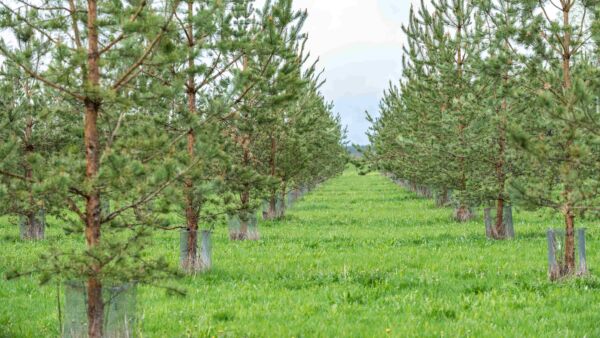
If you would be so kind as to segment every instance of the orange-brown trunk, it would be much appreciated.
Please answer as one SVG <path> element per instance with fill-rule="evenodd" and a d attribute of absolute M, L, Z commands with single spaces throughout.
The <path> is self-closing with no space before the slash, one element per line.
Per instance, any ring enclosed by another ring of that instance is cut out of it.
<path fill-rule="evenodd" d="M 198 205 L 196 205 L 195 192 L 195 185 L 193 180 L 189 175 L 185 179 L 185 192 L 186 196 L 185 207 L 186 226 L 188 231 L 187 246 L 187 256 L 184 260 L 184 267 L 192 271 L 197 266 L 198 238 L 198 226 L 199 216 Z M 188 23 L 186 28 L 187 33 L 189 53 L 188 60 L 188 70 L 192 71 L 195 66 L 194 56 L 192 51 L 195 44 L 193 29 L 193 1 L 188 1 Z M 191 72 L 188 76 L 186 87 L 188 110 L 191 115 L 197 114 L 196 105 L 196 85 L 194 76 Z M 187 137 L 187 145 L 188 159 L 190 166 L 195 160 L 195 153 L 196 137 L 194 128 L 190 128 Z"/>
<path fill-rule="evenodd" d="M 274 179 L 276 175 L 276 154 L 277 148 L 276 139 L 271 135 L 271 143 L 270 166 L 270 174 Z M 270 197 L 269 204 L 269 208 L 268 215 L 269 219 L 273 219 L 277 217 L 276 202 L 276 189 L 273 189 Z"/>
<path fill-rule="evenodd" d="M 575 270 L 575 235 L 574 220 L 575 216 L 568 206 L 565 215 L 566 234 L 565 239 L 565 262 L 566 274 L 572 274 Z"/>
<path fill-rule="evenodd" d="M 575 271 L 575 248 L 574 219 L 575 217 L 571 198 L 572 192 L 572 187 L 567 182 L 563 195 L 566 200 L 564 211 L 566 229 L 565 242 L 565 267 L 567 270 L 565 273 L 569 274 Z M 568 95 L 572 85 L 570 68 L 571 50 L 570 18 L 569 18 L 571 6 L 568 2 L 563 5 L 563 26 L 565 30 L 562 43 L 563 53 L 562 57 L 563 75 L 563 86 Z M 570 146 L 572 146 L 574 140 L 570 139 L 567 142 L 567 160 L 570 161 Z M 571 103 L 567 102 L 567 109 L 572 110 Z M 570 163 L 568 163 L 569 175 L 572 168 Z"/>
<path fill-rule="evenodd" d="M 86 179 L 92 182 L 96 179 L 99 169 L 99 140 L 97 122 L 100 106 L 100 101 L 98 97 L 85 97 L 85 103 L 84 139 L 86 154 Z M 102 284 L 99 278 L 101 267 L 96 261 L 91 267 L 92 276 L 87 279 L 87 301 L 88 335 L 92 338 L 101 338 L 103 333 L 103 317 Z M 96 0 L 88 0 L 87 26 L 88 32 L 87 71 L 87 81 L 89 85 L 95 88 L 99 86 L 100 75 L 98 45 L 98 34 L 96 26 L 97 12 Z M 101 232 L 100 205 L 100 193 L 98 187 L 92 186 L 91 190 L 87 196 L 86 207 L 86 214 L 85 235 L 88 248 L 92 248 L 100 244 Z"/>

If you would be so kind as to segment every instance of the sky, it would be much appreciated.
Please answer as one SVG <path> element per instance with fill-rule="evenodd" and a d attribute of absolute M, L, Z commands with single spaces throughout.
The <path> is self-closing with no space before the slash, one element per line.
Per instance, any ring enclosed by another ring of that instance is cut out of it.
<path fill-rule="evenodd" d="M 294 0 L 295 8 L 308 10 L 308 18 L 304 28 L 309 36 L 307 45 L 312 55 L 320 58 L 320 67 L 324 69 L 324 77 L 327 81 L 321 90 L 326 99 L 333 102 L 335 106 L 335 112 L 341 115 L 343 124 L 348 127 L 348 138 L 351 143 L 368 144 L 366 133 L 370 124 L 365 119 L 365 111 L 377 116 L 379 102 L 385 89 L 389 87 L 389 81 L 398 82 L 401 75 L 402 48 L 405 38 L 401 26 L 408 21 L 410 5 L 419 1 L 413 0 Z"/>

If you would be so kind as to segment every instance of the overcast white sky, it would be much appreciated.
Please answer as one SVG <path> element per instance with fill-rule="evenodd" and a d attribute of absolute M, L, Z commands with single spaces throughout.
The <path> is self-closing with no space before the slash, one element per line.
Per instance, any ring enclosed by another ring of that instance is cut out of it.
<path fill-rule="evenodd" d="M 324 76 L 327 81 L 322 90 L 327 100 L 335 102 L 335 111 L 342 116 L 343 122 L 349 129 L 349 138 L 351 142 L 361 144 L 369 143 L 365 134 L 369 126 L 365 118 L 365 110 L 377 114 L 379 101 L 383 92 L 388 86 L 389 81 L 398 81 L 401 74 L 402 45 L 405 39 L 400 26 L 408 21 L 410 4 L 419 0 L 295 0 L 295 6 L 299 9 L 308 9 L 308 19 L 304 29 L 309 35 L 308 47 L 312 55 L 320 57 L 320 66 L 326 70 Z"/>

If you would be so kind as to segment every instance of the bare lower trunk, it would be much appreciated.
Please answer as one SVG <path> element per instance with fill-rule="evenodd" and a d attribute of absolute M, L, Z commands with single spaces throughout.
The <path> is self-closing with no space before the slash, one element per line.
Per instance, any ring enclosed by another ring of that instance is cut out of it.
<path fill-rule="evenodd" d="M 187 236 L 187 246 L 186 255 L 182 263 L 182 268 L 186 271 L 190 272 L 194 272 L 198 264 L 198 235 L 197 224 L 196 229 L 192 230 L 188 228 Z"/>
<path fill-rule="evenodd" d="M 497 201 L 496 216 L 496 220 L 494 232 L 494 237 L 498 239 L 502 239 L 506 237 L 506 228 L 505 228 L 503 216 L 504 216 L 504 200 L 501 196 Z"/>
<path fill-rule="evenodd" d="M 188 232 L 187 247 L 187 254 L 186 258 L 183 262 L 183 268 L 187 271 L 193 271 L 195 266 L 196 266 L 198 241 L 198 213 L 194 195 L 194 184 L 191 178 L 187 177 L 185 181 L 186 201 L 186 206 L 185 211 L 186 215 L 186 224 Z M 195 139 L 193 131 L 190 130 L 188 134 L 188 153 L 191 162 L 193 160 Z"/>
<path fill-rule="evenodd" d="M 195 196 L 195 186 L 192 177 L 186 177 L 185 182 L 186 204 L 186 224 L 188 232 L 187 251 L 187 256 L 183 263 L 183 269 L 189 272 L 194 272 L 198 264 L 198 230 L 199 208 Z M 194 48 L 195 42 L 193 31 L 193 20 L 194 10 L 192 1 L 188 1 L 188 21 L 186 29 L 186 34 L 189 51 L 188 62 L 188 69 L 190 73 L 187 80 L 186 91 L 188 110 L 191 115 L 196 115 L 196 87 L 194 75 L 191 71 L 195 66 L 194 56 L 191 50 Z M 195 160 L 195 147 L 196 136 L 194 128 L 191 126 L 187 136 L 187 148 L 188 160 L 191 165 Z"/>
<path fill-rule="evenodd" d="M 242 240 L 247 239 L 248 230 L 248 226 L 249 220 L 245 219 L 247 220 L 241 220 L 240 222 L 239 239 Z"/>
<path fill-rule="evenodd" d="M 243 240 L 247 239 L 248 235 L 248 226 L 250 214 L 250 186 L 248 183 L 244 183 L 242 192 L 240 194 L 241 208 L 242 212 L 240 215 L 240 227 L 237 235 L 235 236 L 237 240 Z M 244 140 L 243 145 L 243 163 L 245 167 L 250 166 L 250 152 L 248 143 Z"/>
<path fill-rule="evenodd" d="M 569 274 L 574 273 L 575 269 L 575 242 L 574 219 L 574 215 L 571 209 L 567 208 L 565 216 L 566 229 L 565 242 L 565 274 Z"/>
<path fill-rule="evenodd" d="M 190 273 L 194 273 L 206 271 L 210 269 L 212 265 L 212 253 L 211 230 L 205 230 L 201 231 L 201 240 L 202 246 L 197 245 L 200 240 L 199 235 L 199 231 L 188 231 L 187 229 L 181 233 L 182 238 L 181 241 L 182 248 L 181 249 L 181 265 L 184 271 Z M 194 246 L 194 249 L 190 250 L 190 245 Z"/>
<path fill-rule="evenodd" d="M 279 217 L 284 218 L 287 205 L 286 207 L 286 195 L 287 185 L 284 180 L 283 186 L 282 184 L 281 199 L 280 213 Z"/>
<path fill-rule="evenodd" d="M 276 174 L 276 159 L 277 145 L 275 137 L 272 135 L 270 135 L 271 141 L 270 166 L 270 173 L 271 177 L 275 178 Z M 277 192 L 276 189 L 273 189 L 270 198 L 269 202 L 268 219 L 274 219 L 278 217 L 276 207 L 277 209 L 276 202 L 276 196 Z"/>
<path fill-rule="evenodd" d="M 43 211 L 39 210 L 36 205 L 35 196 L 32 183 L 34 178 L 33 169 L 29 162 L 26 160 L 23 162 L 24 176 L 27 180 L 29 185 L 28 190 L 28 210 L 21 225 L 23 227 L 22 231 L 21 238 L 25 240 L 40 240 L 44 238 L 44 231 L 45 224 Z M 33 125 L 33 119 L 29 117 L 24 132 L 24 146 L 25 158 L 28 159 L 33 154 L 35 149 L 32 143 Z M 27 85 L 25 90 L 29 97 L 29 90 Z"/>
<path fill-rule="evenodd" d="M 487 207 L 485 208 L 484 209 L 484 221 L 486 233 L 486 237 L 489 238 L 493 238 L 492 219 L 491 212 L 491 208 Z"/>
<path fill-rule="evenodd" d="M 569 274 L 575 272 L 575 251 L 574 216 L 573 206 L 571 197 L 573 188 L 568 183 L 563 194 L 566 200 L 566 204 L 564 212 L 566 226 L 565 243 L 565 268 Z M 570 68 L 570 60 L 572 55 L 571 44 L 571 34 L 570 29 L 565 29 L 564 35 L 561 43 L 563 50 L 562 58 L 563 76 L 563 87 L 568 92 L 571 90 L 572 84 Z M 563 27 L 567 28 L 571 28 L 570 21 L 570 11 L 572 7 L 571 2 L 565 2 L 563 5 Z M 571 155 L 573 140 L 572 138 L 567 141 L 566 154 L 569 162 L 571 159 Z M 572 112 L 573 108 L 571 104 L 571 100 L 569 100 L 566 107 L 568 112 Z M 569 169 L 567 174 L 572 174 L 572 163 L 568 162 L 567 167 Z"/>
<path fill-rule="evenodd" d="M 21 224 L 22 230 L 21 239 L 26 240 L 40 240 L 44 239 L 45 227 L 45 223 L 43 211 L 36 213 L 30 210 L 22 220 L 23 224 Z"/>
<path fill-rule="evenodd" d="M 277 206 L 276 191 L 273 191 L 271 194 L 269 201 L 268 215 L 268 219 L 272 220 L 277 218 L 278 217 L 277 212 Z"/>
<path fill-rule="evenodd" d="M 103 334 L 104 305 L 102 298 L 102 285 L 99 279 L 93 278 L 87 280 L 87 306 L 88 328 L 88 334 L 90 338 L 101 338 Z"/>
<path fill-rule="evenodd" d="M 459 222 L 466 222 L 472 220 L 475 216 L 471 209 L 465 205 L 462 205 L 455 209 L 454 215 L 454 219 Z"/>
<path fill-rule="evenodd" d="M 449 198 L 449 194 L 448 190 L 444 188 L 441 192 L 436 195 L 436 207 L 441 208 L 447 206 L 450 201 Z"/>
<path fill-rule="evenodd" d="M 194 271 L 194 267 L 197 266 L 198 230 L 198 208 L 194 196 L 194 183 L 191 178 L 187 177 L 185 181 L 186 205 L 185 211 L 186 215 L 186 226 L 188 231 L 187 248 L 187 254 L 186 258 L 183 262 L 183 266 L 184 270 L 192 272 Z M 191 129 L 188 133 L 188 154 L 190 161 L 193 161 L 194 155 L 195 136 L 193 131 Z"/>

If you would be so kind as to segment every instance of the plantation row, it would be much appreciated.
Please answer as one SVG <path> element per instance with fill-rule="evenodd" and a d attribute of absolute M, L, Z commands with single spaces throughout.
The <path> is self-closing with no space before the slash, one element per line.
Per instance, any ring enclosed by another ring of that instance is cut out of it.
<path fill-rule="evenodd" d="M 474 218 L 474 207 L 495 207 L 495 211 L 486 209 L 488 236 L 497 239 L 513 237 L 511 205 L 520 205 L 531 209 L 549 208 L 561 213 L 565 222 L 564 251 L 550 267 L 550 279 L 556 279 L 577 273 L 575 249 L 576 219 L 597 218 L 599 209 L 600 169 L 599 129 L 600 107 L 600 7 L 598 1 L 563 0 L 557 1 L 501 0 L 435 0 L 411 10 L 410 21 L 403 29 L 409 39 L 405 48 L 403 77 L 398 85 L 392 85 L 386 92 L 380 106 L 381 117 L 368 119 L 374 123 L 369 133 L 372 146 L 366 155 L 368 166 L 388 173 L 399 182 L 426 196 L 435 197 L 438 206 L 452 204 L 455 208 L 455 219 L 463 222 Z M 549 232 L 550 250 L 562 250 L 560 232 Z"/>
<path fill-rule="evenodd" d="M 253 0 L 199 1 L 55 1 L 12 1 L 0 3 L 0 61 L 0 216 L 7 215 L 21 227 L 22 240 L 43 240 L 47 215 L 57 220 L 67 233 L 82 245 L 52 248 L 30 269 L 10 272 L 8 278 L 33 274 L 45 282 L 55 278 L 83 283 L 85 331 L 67 334 L 103 337 L 107 288 L 132 283 L 152 283 L 175 276 L 182 270 L 190 274 L 210 268 L 210 231 L 218 224 L 229 223 L 231 240 L 258 239 L 257 213 L 268 219 L 283 218 L 287 204 L 319 183 L 342 172 L 348 158 L 343 143 L 346 132 L 319 91 L 323 83 L 316 63 L 308 64 L 309 55 L 304 49 L 307 37 L 301 30 L 307 14 L 292 10 L 292 0 L 269 1 L 257 10 Z M 147 248 L 157 230 L 181 231 L 181 268 L 159 257 L 149 257 Z M 199 247 L 201 233 L 204 252 Z"/>

